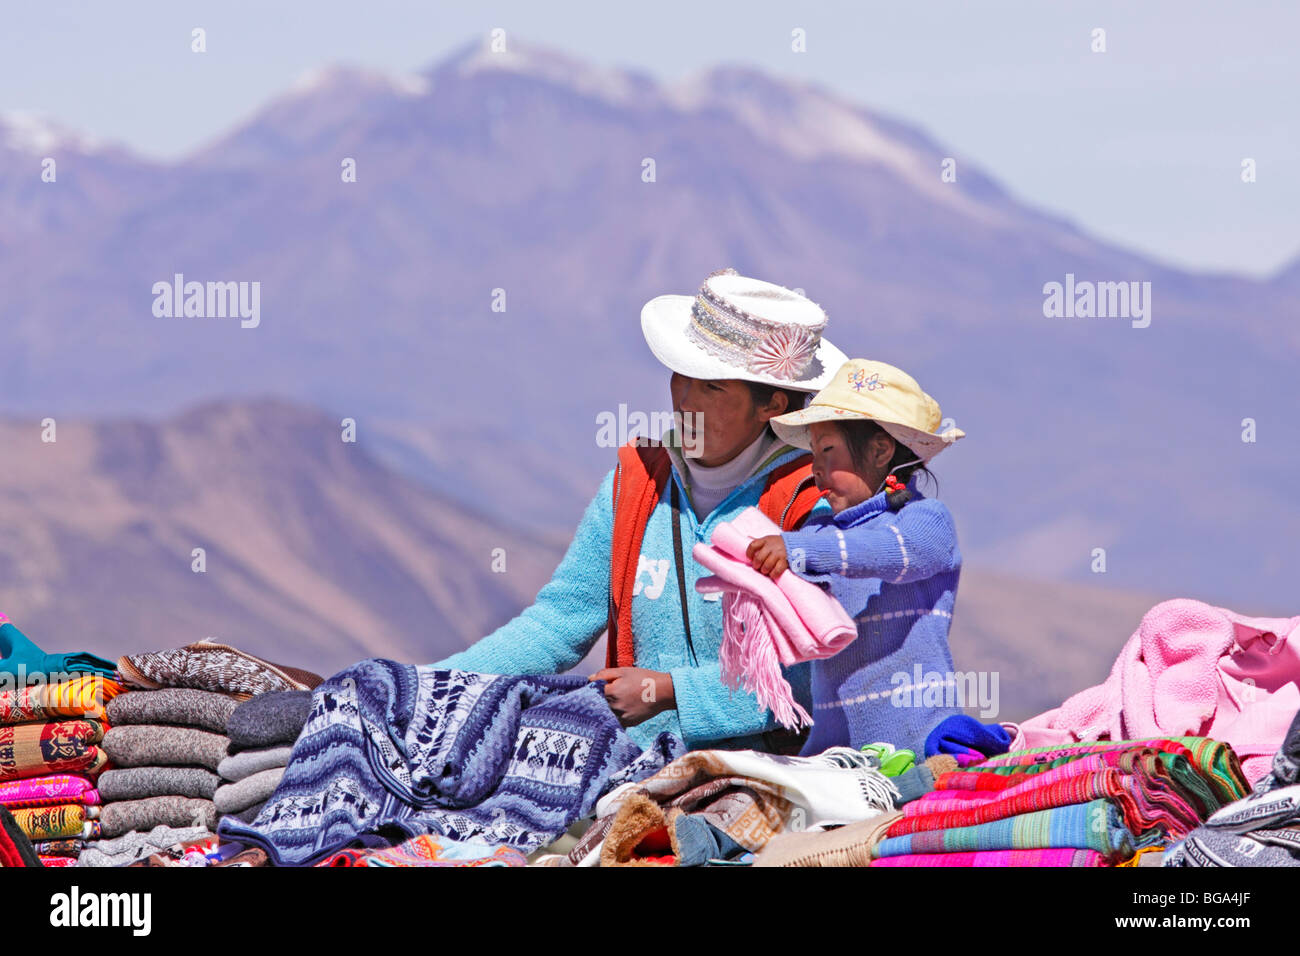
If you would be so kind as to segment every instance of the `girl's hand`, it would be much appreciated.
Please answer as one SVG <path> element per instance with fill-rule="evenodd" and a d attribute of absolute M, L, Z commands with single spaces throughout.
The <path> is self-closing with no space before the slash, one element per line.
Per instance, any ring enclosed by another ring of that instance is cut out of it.
<path fill-rule="evenodd" d="M 661 712 L 675 707 L 675 695 L 671 674 L 632 667 L 604 669 L 590 676 L 588 680 L 605 680 L 604 692 L 607 702 L 623 726 L 631 726 L 642 723 Z"/>
<path fill-rule="evenodd" d="M 747 548 L 746 556 L 756 570 L 775 579 L 789 567 L 783 538 L 779 535 L 771 535 L 754 539 Z"/>

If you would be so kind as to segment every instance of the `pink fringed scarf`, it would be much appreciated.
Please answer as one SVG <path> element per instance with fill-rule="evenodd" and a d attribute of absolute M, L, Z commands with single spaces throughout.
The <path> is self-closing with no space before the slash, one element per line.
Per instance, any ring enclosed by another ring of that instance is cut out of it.
<path fill-rule="evenodd" d="M 746 556 L 747 547 L 754 538 L 780 533 L 780 529 L 757 509 L 749 507 L 731 522 L 721 523 L 713 533 L 711 545 L 696 544 L 692 555 L 713 574 L 696 582 L 698 592 L 723 594 L 723 639 L 719 654 L 720 671 L 725 684 L 754 693 L 760 706 L 771 711 L 781 726 L 792 729 L 813 723 L 811 716 L 795 700 L 780 667 L 835 655 L 856 637 L 856 626 L 842 606 L 827 592 L 787 570 L 775 580 L 754 569 Z"/>

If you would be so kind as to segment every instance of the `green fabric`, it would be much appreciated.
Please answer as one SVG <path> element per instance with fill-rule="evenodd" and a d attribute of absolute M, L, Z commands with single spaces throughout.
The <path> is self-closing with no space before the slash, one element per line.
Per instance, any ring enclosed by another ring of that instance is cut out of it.
<path fill-rule="evenodd" d="M 81 652 L 58 654 L 46 654 L 2 615 L 4 623 L 0 625 L 0 676 L 6 677 L 12 682 L 17 682 L 20 667 L 25 674 L 24 685 L 31 683 L 30 676 L 41 675 L 37 683 L 44 682 L 47 675 L 56 673 L 73 674 L 98 674 L 107 678 L 116 677 L 116 663 L 92 654 Z"/>

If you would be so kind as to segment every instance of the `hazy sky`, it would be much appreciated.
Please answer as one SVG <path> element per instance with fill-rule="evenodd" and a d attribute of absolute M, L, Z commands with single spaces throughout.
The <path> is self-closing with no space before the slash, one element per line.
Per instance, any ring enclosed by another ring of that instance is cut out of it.
<path fill-rule="evenodd" d="M 858 102 L 913 124 L 982 167 L 1023 200 L 1073 219 L 1094 234 L 1178 265 L 1265 275 L 1300 254 L 1300 4 L 1291 0 L 1192 0 L 868 2 L 864 0 L 711 0 L 632 2 L 460 2 L 218 0 L 210 2 L 84 0 L 51 4 L 0 4 L 0 111 L 33 110 L 83 132 L 124 142 L 151 156 L 173 157 L 219 135 L 313 67 L 342 62 L 393 71 L 416 71 L 497 26 L 522 42 L 541 43 L 602 65 L 631 66 L 669 81 L 719 63 L 741 63 L 823 84 Z M 209 51 L 190 53 L 190 30 L 205 27 Z M 1249 156 L 1257 162 L 1257 183 L 1241 182 L 1241 162 Z M 806 30 L 807 53 L 791 51 L 791 30 Z M 1105 29 L 1107 52 L 1091 52 L 1091 31 Z"/>

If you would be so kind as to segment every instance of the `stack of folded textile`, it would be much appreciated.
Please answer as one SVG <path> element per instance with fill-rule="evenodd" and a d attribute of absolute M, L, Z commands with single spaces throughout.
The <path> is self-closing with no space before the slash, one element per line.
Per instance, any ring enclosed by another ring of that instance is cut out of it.
<path fill-rule="evenodd" d="M 99 838 L 99 796 L 95 780 L 108 760 L 100 745 L 106 729 L 105 706 L 121 692 L 113 663 L 86 653 L 46 655 L 0 613 L 0 804 L 27 837 L 45 866 L 69 866 L 76 861 L 87 841 Z"/>
<path fill-rule="evenodd" d="M 229 754 L 219 763 L 218 771 L 223 783 L 216 791 L 215 803 L 218 814 L 231 816 L 244 823 L 252 823 L 283 777 L 293 746 L 309 717 L 312 695 L 307 691 L 277 691 L 254 697 L 235 708 L 226 724 Z"/>
<path fill-rule="evenodd" d="M 228 694 L 182 688 L 171 688 L 149 691 L 133 691 L 117 696 L 108 706 L 109 729 L 102 743 L 114 766 L 101 775 L 99 785 L 104 804 L 102 819 L 103 837 L 113 839 L 134 831 L 148 832 L 157 827 L 178 828 L 201 827 L 214 832 L 217 820 L 213 800 L 219 781 L 216 770 L 226 751 L 225 722 L 238 703 Z"/>
<path fill-rule="evenodd" d="M 134 690 L 115 699 L 109 709 L 110 728 L 102 743 L 114 766 L 101 777 L 103 845 L 81 860 L 81 866 L 119 866 L 135 864 L 178 845 L 195 845 L 215 832 L 222 811 L 218 807 L 218 794 L 223 781 L 217 770 L 229 755 L 228 721 L 240 704 L 256 695 L 282 691 L 303 691 L 320 682 L 318 675 L 268 662 L 228 645 L 205 641 L 166 651 L 122 657 L 117 666 L 124 682 Z"/>
<path fill-rule="evenodd" d="M 1245 794 L 1247 787 L 1237 757 L 1226 744 L 1204 738 L 1181 738 L 1084 743 L 1066 747 L 1018 751 L 934 777 L 934 789 L 902 804 L 902 815 L 880 834 L 871 848 L 873 866 L 1104 866 L 1130 861 L 1141 851 L 1159 851 L 1181 839 L 1222 806 Z"/>

